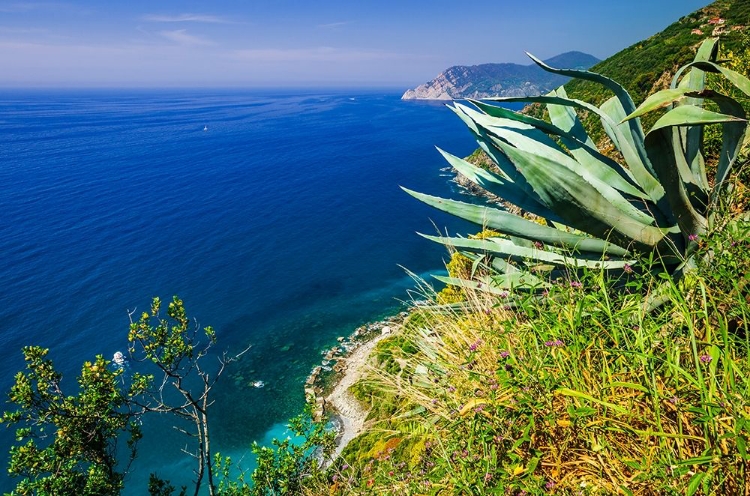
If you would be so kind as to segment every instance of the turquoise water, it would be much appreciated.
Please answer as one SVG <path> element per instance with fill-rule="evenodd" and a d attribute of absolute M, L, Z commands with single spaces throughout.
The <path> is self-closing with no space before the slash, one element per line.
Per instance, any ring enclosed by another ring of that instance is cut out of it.
<path fill-rule="evenodd" d="M 251 344 L 251 350 L 229 369 L 214 392 L 213 433 L 215 448 L 242 458 L 250 444 L 283 432 L 284 422 L 303 408 L 303 381 L 324 350 L 359 325 L 398 310 L 412 284 L 400 265 L 424 276 L 441 268 L 445 250 L 417 236 L 414 231 L 434 232 L 432 223 L 461 233 L 473 229 L 418 202 L 399 190 L 399 185 L 438 195 L 458 195 L 433 144 L 459 155 L 471 153 L 475 144 L 459 120 L 440 104 L 402 101 L 390 91 L 334 91 L 294 92 L 20 92 L 0 93 L 0 276 L 1 390 L 8 391 L 14 373 L 24 367 L 19 348 L 30 343 L 45 346 L 66 376 L 63 387 L 75 388 L 73 376 L 83 361 L 101 353 L 106 357 L 125 349 L 129 309 L 146 309 L 153 295 L 166 299 L 180 295 L 190 315 L 218 330 L 218 351 L 236 352 Z M 135 472 L 145 476 L 150 469 L 177 480 L 190 476 L 180 449 L 186 441 L 156 420 L 148 424 Z M 128 481 L 134 495 L 142 493 L 141 478 L 133 475 Z M 2 431 L 0 451 L 5 454 L 13 438 Z M 248 385 L 257 379 L 267 383 L 261 390 Z M 12 481 L 0 478 L 0 490 L 8 490 Z"/>

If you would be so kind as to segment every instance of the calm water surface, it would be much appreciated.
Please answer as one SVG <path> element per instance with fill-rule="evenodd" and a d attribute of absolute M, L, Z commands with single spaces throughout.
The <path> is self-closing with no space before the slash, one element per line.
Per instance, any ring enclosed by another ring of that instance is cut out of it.
<path fill-rule="evenodd" d="M 420 204 L 397 188 L 401 185 L 437 195 L 457 195 L 434 144 L 461 156 L 472 152 L 475 143 L 458 119 L 441 104 L 401 101 L 393 91 L 334 91 L 293 92 L 121 92 L 106 91 L 33 92 L 0 92 L 0 358 L 0 390 L 7 392 L 15 372 L 24 367 L 19 348 L 30 343 L 50 348 L 50 356 L 65 374 L 64 387 L 75 388 L 74 375 L 84 360 L 125 349 L 129 309 L 146 310 L 152 296 L 181 296 L 190 315 L 218 330 L 218 350 L 237 351 L 252 343 L 251 351 L 229 369 L 215 392 L 213 446 L 240 459 L 251 443 L 282 434 L 284 421 L 302 409 L 304 376 L 320 361 L 320 352 L 357 326 L 398 310 L 412 284 L 399 264 L 421 275 L 441 269 L 445 251 L 414 234 L 435 231 L 431 223 L 464 233 L 472 228 Z M 180 449 L 186 441 L 156 422 L 148 423 L 136 471 L 144 476 L 153 469 L 178 483 L 191 475 Z M 0 435 L 0 462 L 5 464 L 12 437 L 5 429 Z M 143 494 L 143 478 L 130 476 L 131 494 Z M 8 491 L 13 481 L 2 475 L 0 490 Z M 264 389 L 249 387 L 257 379 L 267 383 Z"/>

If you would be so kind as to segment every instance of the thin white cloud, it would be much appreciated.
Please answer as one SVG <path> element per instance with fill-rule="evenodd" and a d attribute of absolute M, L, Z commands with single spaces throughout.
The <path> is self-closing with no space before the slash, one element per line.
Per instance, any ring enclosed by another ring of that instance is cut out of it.
<path fill-rule="evenodd" d="M 214 15 L 199 14 L 185 13 L 184 14 L 174 15 L 164 15 L 150 14 L 142 16 L 142 20 L 148 22 L 174 23 L 185 22 L 205 23 L 224 24 L 232 23 L 228 20 Z"/>
<path fill-rule="evenodd" d="M 59 10 L 63 8 L 68 8 L 67 4 L 55 2 L 11 2 L 9 3 L 0 4 L 0 12 L 9 13 L 17 13 L 41 10 Z"/>
<path fill-rule="evenodd" d="M 302 62 L 307 61 L 330 62 L 349 62 L 375 60 L 391 60 L 407 58 L 405 54 L 373 50 L 351 50 L 328 47 L 316 47 L 314 48 L 284 49 L 246 49 L 236 50 L 231 53 L 232 57 L 243 61 L 264 62 Z"/>
<path fill-rule="evenodd" d="M 186 29 L 179 29 L 181 30 L 163 31 L 159 32 L 159 35 L 168 40 L 180 45 L 191 46 L 203 46 L 216 45 L 213 41 L 207 39 L 199 36 L 188 34 Z"/>
<path fill-rule="evenodd" d="M 254 50 L 235 51 L 222 49 L 218 43 L 215 47 L 197 47 L 173 42 L 159 36 L 155 41 L 133 40 L 129 42 L 84 44 L 73 41 L 66 42 L 7 40 L 0 38 L 0 87 L 110 87 L 114 86 L 147 87 L 196 87 L 200 86 L 297 85 L 305 82 L 343 84 L 350 82 L 371 84 L 378 81 L 392 83 L 397 73 L 399 79 L 419 81 L 425 70 L 416 63 L 424 62 L 416 55 L 351 49 L 317 48 Z"/>
<path fill-rule="evenodd" d="M 320 29 L 333 29 L 341 27 L 347 25 L 352 24 L 352 21 L 343 21 L 341 22 L 335 22 L 322 24 L 318 24 L 316 27 Z"/>
<path fill-rule="evenodd" d="M 11 34 L 40 34 L 50 32 L 46 29 L 38 28 L 26 28 L 14 27 L 0 26 L 0 33 Z"/>

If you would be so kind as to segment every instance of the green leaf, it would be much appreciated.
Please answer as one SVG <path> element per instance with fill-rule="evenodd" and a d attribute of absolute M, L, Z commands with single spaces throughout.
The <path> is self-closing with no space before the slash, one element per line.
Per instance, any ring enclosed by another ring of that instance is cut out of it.
<path fill-rule="evenodd" d="M 693 174 L 696 183 L 700 189 L 702 197 L 708 198 L 709 185 L 705 167 L 705 161 L 701 150 L 703 142 L 704 130 L 702 126 L 679 128 L 685 157 Z M 689 74 L 680 83 L 680 87 L 686 87 L 702 93 L 705 89 L 706 77 L 704 71 L 696 67 L 690 70 Z M 707 39 L 701 45 L 695 57 L 696 62 L 704 61 L 709 62 L 715 60 L 718 53 L 718 39 Z M 689 98 L 682 103 L 702 106 L 703 101 L 699 98 Z"/>
<path fill-rule="evenodd" d="M 543 218 L 558 222 L 563 221 L 558 215 L 544 205 L 537 201 L 515 185 L 512 181 L 501 178 L 489 172 L 438 148 L 438 150 L 443 156 L 449 164 L 465 177 L 490 193 L 525 210 Z"/>
<path fill-rule="evenodd" d="M 640 186 L 659 207 L 662 212 L 668 219 L 670 213 L 663 202 L 664 192 L 662 185 L 658 181 L 644 144 L 640 139 L 635 139 L 626 124 L 617 124 L 625 118 L 626 113 L 619 101 L 614 96 L 603 103 L 600 109 L 600 117 L 605 114 L 606 118 L 601 119 L 605 130 L 623 156 L 627 165 Z"/>
<path fill-rule="evenodd" d="M 598 399 L 588 394 L 567 388 L 560 388 L 555 390 L 555 394 L 583 399 L 584 399 L 593 403 L 599 404 L 621 414 L 626 415 L 630 413 L 627 409 L 615 404 Z"/>
<path fill-rule="evenodd" d="M 600 108 L 584 101 L 556 96 L 545 95 L 533 97 L 501 97 L 488 99 L 488 101 L 505 102 L 515 102 L 538 103 L 558 105 L 563 105 L 588 111 L 598 115 L 606 131 L 615 145 L 620 151 L 642 190 L 646 192 L 653 201 L 658 204 L 662 200 L 664 193 L 659 183 L 647 168 L 648 157 L 641 139 L 634 140 L 627 125 L 618 126 L 617 122 L 621 121 L 626 115 L 619 101 L 614 97 L 612 102 L 607 102 Z M 628 128 L 628 132 L 623 131 Z"/>
<path fill-rule="evenodd" d="M 625 249 L 606 241 L 563 231 L 553 228 L 541 225 L 495 208 L 485 207 L 419 193 L 402 187 L 405 192 L 425 203 L 436 208 L 484 227 L 489 227 L 503 234 L 515 236 L 533 241 L 538 241 L 570 250 L 574 252 L 586 252 L 603 255 L 626 256 L 629 252 Z"/>
<path fill-rule="evenodd" d="M 606 260 L 586 259 L 563 255 L 550 251 L 534 248 L 528 248 L 517 245 L 508 240 L 499 238 L 477 239 L 432 236 L 419 233 L 420 236 L 443 245 L 483 252 L 488 252 L 514 258 L 529 259 L 561 265 L 573 267 L 620 269 L 626 265 L 636 265 L 636 260 Z"/>
<path fill-rule="evenodd" d="M 623 168 L 619 163 L 600 153 L 593 142 L 586 133 L 572 108 L 560 105 L 547 104 L 553 124 L 521 113 L 475 100 L 469 100 L 482 111 L 492 116 L 516 120 L 533 126 L 545 132 L 559 137 L 563 143 L 580 164 L 602 180 L 608 182 L 617 189 L 626 193 L 639 197 L 645 196 L 628 170 Z M 563 116 L 563 112 L 567 119 L 556 119 L 557 115 Z M 563 91 L 562 97 L 567 98 L 562 87 L 557 92 Z M 557 112 L 553 109 L 562 109 Z"/>
<path fill-rule="evenodd" d="M 647 216 L 633 207 L 615 190 L 607 185 L 599 184 L 594 187 L 591 178 L 584 178 L 567 168 L 556 160 L 527 152 L 496 142 L 524 175 L 537 193 L 549 206 L 567 220 L 565 224 L 603 239 L 612 238 L 617 244 L 626 245 L 633 241 L 649 247 L 657 246 L 665 238 L 665 232 L 661 229 L 643 222 L 644 217 L 653 223 L 653 218 Z"/>
<path fill-rule="evenodd" d="M 498 257 L 493 257 L 491 264 L 492 268 L 503 274 L 510 273 L 520 272 L 520 269 L 514 265 L 503 259 Z"/>
<path fill-rule="evenodd" d="M 472 278 L 476 273 L 478 267 L 481 263 L 484 257 L 485 256 L 477 256 L 473 262 L 472 264 L 471 273 Z"/>
<path fill-rule="evenodd" d="M 720 153 L 719 162 L 715 179 L 715 185 L 711 196 L 714 202 L 719 191 L 720 191 L 742 149 L 748 125 L 746 118 L 746 113 L 742 105 L 732 98 L 722 95 L 712 94 L 711 98 L 718 104 L 721 112 L 738 118 L 741 122 L 731 122 L 722 124 L 722 148 Z"/>
<path fill-rule="evenodd" d="M 552 208 L 548 198 L 540 189 L 549 183 L 541 184 L 529 175 L 530 165 L 527 159 L 531 160 L 535 157 L 539 157 L 551 171 L 556 171 L 552 175 L 560 177 L 573 177 L 569 174 L 574 174 L 577 179 L 586 182 L 624 214 L 644 224 L 651 224 L 654 220 L 652 216 L 640 211 L 632 205 L 616 190 L 608 183 L 601 179 L 556 147 L 549 146 L 545 143 L 541 143 L 522 134 L 504 128 L 490 130 L 502 140 L 491 137 L 493 142 L 512 162 L 543 201 Z M 564 217 L 563 213 L 553 208 L 557 212 Z M 508 147 L 508 142 L 514 147 Z"/>
<path fill-rule="evenodd" d="M 686 93 L 693 91 L 689 88 L 675 88 L 662 90 L 649 96 L 635 111 L 628 115 L 623 120 L 623 122 L 643 115 L 649 112 L 672 105 L 675 102 L 682 100 L 686 98 Z"/>
<path fill-rule="evenodd" d="M 687 487 L 686 496 L 693 496 L 697 491 L 702 481 L 706 474 L 703 472 L 698 472 L 691 477 Z"/>
<path fill-rule="evenodd" d="M 750 97 L 750 79 L 749 79 L 740 73 L 712 62 L 706 61 L 699 61 L 691 64 L 688 66 L 693 66 L 707 71 L 720 73 L 736 87 L 746 95 Z"/>
<path fill-rule="evenodd" d="M 477 139 L 480 146 L 491 159 L 493 160 L 504 177 L 515 184 L 519 189 L 538 203 L 543 204 L 526 180 L 515 168 L 515 167 L 505 156 L 492 146 L 491 140 L 483 128 L 479 127 L 462 109 L 467 107 L 448 107 L 470 128 Z"/>
<path fill-rule="evenodd" d="M 508 290 L 515 289 L 539 289 L 551 286 L 548 283 L 528 272 L 518 272 L 516 273 L 496 275 L 491 277 L 487 276 L 473 280 L 469 280 L 458 278 L 433 275 L 433 278 L 448 285 L 457 286 L 463 288 L 483 291 L 500 296 L 508 296 Z"/>
<path fill-rule="evenodd" d="M 564 133 L 559 135 L 563 144 L 581 166 L 598 179 L 625 193 L 641 198 L 648 197 L 641 189 L 630 171 L 622 167 L 619 163 L 600 153 L 586 131 L 576 112 L 568 106 L 548 104 L 547 109 L 551 120 Z M 568 98 L 563 86 L 550 93 L 561 97 Z"/>
<path fill-rule="evenodd" d="M 622 85 L 607 77 L 590 71 L 570 69 L 558 69 L 550 67 L 540 60 L 527 52 L 525 53 L 539 66 L 543 69 L 549 72 L 575 78 L 594 82 L 602 85 L 613 92 L 626 114 L 632 113 L 636 108 L 632 98 Z M 635 119 L 628 122 L 628 127 L 633 138 L 639 144 L 637 148 L 641 148 L 645 139 L 643 130 L 639 119 Z"/>
<path fill-rule="evenodd" d="M 699 107 L 685 105 L 676 107 L 668 112 L 657 121 L 649 132 L 649 134 L 653 132 L 667 127 L 678 126 L 685 126 L 715 124 L 733 122 L 746 122 L 744 119 L 733 116 L 704 109 Z"/>
<path fill-rule="evenodd" d="M 695 210 L 688 195 L 687 190 L 678 170 L 675 166 L 676 158 L 670 129 L 658 129 L 650 132 L 646 139 L 646 147 L 656 169 L 657 175 L 664 188 L 667 199 L 681 231 L 687 235 L 704 233 L 707 227 L 707 220 Z M 684 248 L 684 240 L 674 240 L 676 252 L 682 252 Z"/>
<path fill-rule="evenodd" d="M 574 69 L 559 69 L 549 66 L 531 54 L 527 52 L 525 53 L 531 58 L 533 62 L 546 71 L 557 74 L 574 78 L 595 82 L 600 84 L 612 91 L 621 102 L 624 109 L 629 113 L 635 110 L 635 105 L 629 94 L 622 85 L 607 77 L 590 71 Z"/>

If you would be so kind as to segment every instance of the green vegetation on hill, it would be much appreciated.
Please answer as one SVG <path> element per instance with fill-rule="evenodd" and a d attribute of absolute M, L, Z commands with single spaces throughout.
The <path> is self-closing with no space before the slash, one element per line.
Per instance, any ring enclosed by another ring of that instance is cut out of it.
<path fill-rule="evenodd" d="M 680 19 L 657 34 L 625 49 L 592 67 L 591 70 L 609 77 L 621 83 L 631 94 L 637 103 L 642 102 L 648 94 L 666 87 L 678 68 L 692 60 L 698 45 L 715 31 L 720 35 L 723 53 L 747 51 L 749 47 L 745 35 L 750 27 L 750 4 L 745 0 L 719 0 Z M 565 85 L 570 95 L 599 105 L 612 95 L 599 86 L 588 82 L 575 80 Z M 712 20 L 723 19 L 723 24 L 711 24 Z M 702 33 L 692 32 L 699 29 Z"/>
<path fill-rule="evenodd" d="M 624 280 L 608 278 L 603 272 L 587 272 L 579 277 L 562 280 L 550 289 L 545 299 L 504 300 L 466 287 L 467 304 L 462 307 L 439 307 L 419 309 L 402 335 L 381 342 L 370 381 L 357 387 L 358 395 L 374 407 L 371 428 L 349 446 L 327 480 L 310 481 L 308 494 L 742 494 L 750 482 L 750 372 L 748 326 L 750 303 L 747 274 L 750 270 L 750 222 L 731 230 L 719 229 L 701 240 L 701 251 L 714 254 L 688 281 L 669 283 L 668 298 L 658 312 L 647 312 L 642 302 L 664 280 L 649 274 Z"/>

